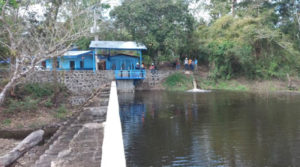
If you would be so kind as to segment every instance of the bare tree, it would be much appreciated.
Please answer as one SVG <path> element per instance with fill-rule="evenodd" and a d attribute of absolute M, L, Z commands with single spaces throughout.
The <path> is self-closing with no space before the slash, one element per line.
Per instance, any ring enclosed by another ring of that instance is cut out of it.
<path fill-rule="evenodd" d="M 8 49 L 13 57 L 12 67 L 12 73 L 9 81 L 2 90 L 0 94 L 0 105 L 2 105 L 9 90 L 25 76 L 33 71 L 36 64 L 39 64 L 46 59 L 63 55 L 70 47 L 73 42 L 84 36 L 89 35 L 89 29 L 93 23 L 88 17 L 92 17 L 91 8 L 100 3 L 96 3 L 87 7 L 79 6 L 82 2 L 79 0 L 65 1 L 58 0 L 34 1 L 28 1 L 21 3 L 15 7 L 10 5 L 10 0 L 6 0 L 2 7 L 0 18 L 0 35 L 6 40 L 0 41 L 0 44 Z M 40 11 L 34 11 L 30 9 L 37 6 Z M 46 8 L 42 6 L 47 6 Z"/>

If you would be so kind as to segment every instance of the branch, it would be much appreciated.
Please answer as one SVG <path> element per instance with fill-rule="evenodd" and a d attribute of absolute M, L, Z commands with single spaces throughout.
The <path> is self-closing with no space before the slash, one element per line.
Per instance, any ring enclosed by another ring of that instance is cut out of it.
<path fill-rule="evenodd" d="M 5 3 L 2 8 L 1 19 L 2 20 L 3 20 L 5 12 L 5 9 L 9 1 L 10 0 L 6 0 Z"/>
<path fill-rule="evenodd" d="M 0 43 L 5 46 L 9 49 L 12 50 L 12 49 L 9 45 L 5 43 L 0 40 Z"/>

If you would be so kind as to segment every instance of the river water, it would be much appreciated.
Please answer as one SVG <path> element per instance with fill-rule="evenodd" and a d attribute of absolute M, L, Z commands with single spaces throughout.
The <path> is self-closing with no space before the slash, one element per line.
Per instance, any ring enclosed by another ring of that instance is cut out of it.
<path fill-rule="evenodd" d="M 134 94 L 119 94 L 120 112 L 127 165 L 130 167 L 157 166 L 249 166 L 257 167 L 262 166 L 276 166 L 280 167 L 287 166 L 296 166 L 300 165 L 300 94 L 286 93 L 259 94 L 240 92 L 230 92 L 216 91 L 208 93 L 196 93 L 153 91 L 146 92 L 137 92 Z"/>

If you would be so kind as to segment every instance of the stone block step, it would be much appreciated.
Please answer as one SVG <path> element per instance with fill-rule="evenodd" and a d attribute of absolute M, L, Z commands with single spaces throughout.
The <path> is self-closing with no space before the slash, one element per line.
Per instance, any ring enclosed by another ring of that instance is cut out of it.
<path fill-rule="evenodd" d="M 105 122 L 106 118 L 107 107 L 109 99 L 109 95 L 110 91 L 108 86 L 107 88 L 98 93 L 98 95 L 92 98 L 86 107 L 84 107 L 81 113 L 74 119 L 72 123 L 62 129 L 60 136 L 49 147 L 39 159 L 35 164 L 36 167 L 77 167 L 91 167 L 95 166 L 99 167 L 101 163 L 102 147 L 104 126 L 103 122 Z"/>

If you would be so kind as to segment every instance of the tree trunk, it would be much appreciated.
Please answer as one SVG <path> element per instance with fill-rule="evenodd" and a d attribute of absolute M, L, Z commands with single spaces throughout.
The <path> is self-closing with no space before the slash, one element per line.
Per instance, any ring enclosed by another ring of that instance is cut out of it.
<path fill-rule="evenodd" d="M 8 91 L 10 90 L 15 82 L 16 79 L 14 78 L 12 78 L 5 86 L 1 92 L 0 95 L 0 106 L 3 105 L 4 102 Z"/>
<path fill-rule="evenodd" d="M 38 130 L 33 132 L 28 136 L 12 150 L 12 151 L 5 155 L 1 157 L 0 158 L 0 167 L 5 167 L 10 165 L 18 159 L 24 154 L 43 140 L 44 131 L 42 130 Z"/>
<path fill-rule="evenodd" d="M 57 107 L 57 97 L 59 92 L 58 88 L 58 84 L 57 71 L 57 67 L 58 63 L 57 65 L 58 62 L 57 57 L 54 57 L 53 60 L 54 64 L 53 62 L 53 72 L 52 70 L 54 81 L 53 80 L 54 84 L 54 94 L 52 99 L 52 103 L 56 106 L 54 107 Z"/>
<path fill-rule="evenodd" d="M 232 15 L 235 16 L 235 8 L 237 1 L 238 0 L 232 0 Z"/>

